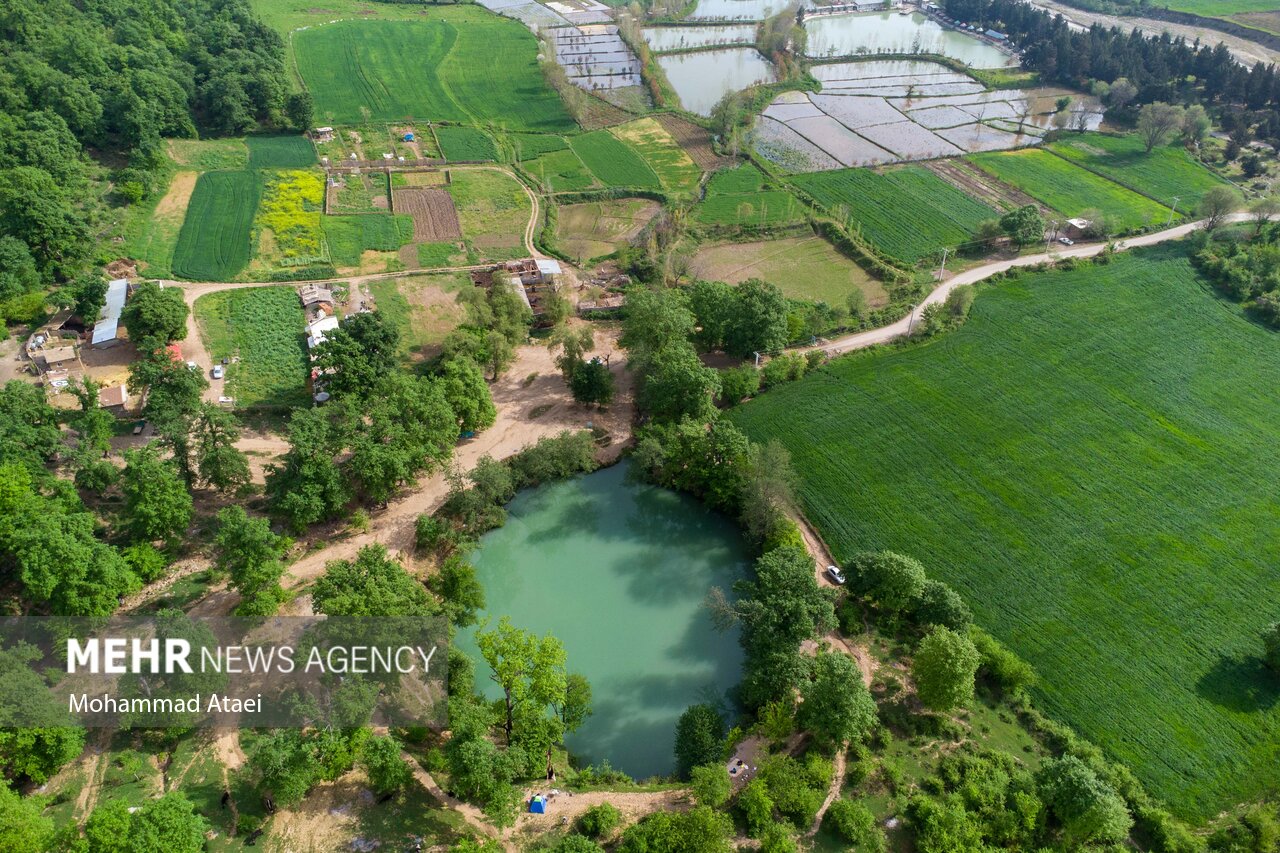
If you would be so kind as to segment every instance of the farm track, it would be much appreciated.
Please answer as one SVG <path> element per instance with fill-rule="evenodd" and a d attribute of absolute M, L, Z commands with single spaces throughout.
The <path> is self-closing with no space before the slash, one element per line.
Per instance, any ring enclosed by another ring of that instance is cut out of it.
<path fill-rule="evenodd" d="M 907 334 L 918 320 L 927 305 L 943 303 L 951 292 L 958 286 L 977 283 L 993 275 L 1018 267 L 1023 267 L 1070 258 L 1088 258 L 1099 254 L 1107 247 L 1103 242 L 1068 247 L 1043 253 L 988 263 L 962 272 L 941 283 L 906 317 L 890 325 L 841 337 L 813 347 L 799 347 L 797 351 L 819 350 L 835 355 L 890 342 Z M 1116 247 L 1118 251 L 1154 245 L 1186 236 L 1203 227 L 1202 220 L 1120 241 Z M 1228 222 L 1249 221 L 1249 214 L 1237 213 L 1227 217 Z"/>

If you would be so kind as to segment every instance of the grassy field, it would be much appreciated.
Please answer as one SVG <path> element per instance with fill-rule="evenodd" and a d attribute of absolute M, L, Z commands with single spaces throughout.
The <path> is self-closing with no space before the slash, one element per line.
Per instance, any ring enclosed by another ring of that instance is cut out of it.
<path fill-rule="evenodd" d="M 1180 145 L 1158 147 L 1147 153 L 1141 139 L 1135 135 L 1119 136 L 1097 133 L 1070 135 L 1050 145 L 1049 150 L 1107 178 L 1167 205 L 1172 205 L 1174 196 L 1179 197 L 1178 210 L 1193 211 L 1205 191 L 1226 182 L 1196 160 Z"/>
<path fill-rule="evenodd" d="M 913 263 L 948 247 L 953 248 L 970 240 L 980 221 L 998 216 L 997 212 L 975 200 L 930 172 L 918 167 L 909 166 L 890 170 L 882 174 L 863 169 L 852 169 L 797 175 L 791 179 L 837 218 L 846 222 L 851 230 L 859 231 L 882 251 L 905 262 Z"/>
<path fill-rule="evenodd" d="M 203 140 L 181 139 L 166 140 L 166 145 L 169 156 L 179 169 L 190 169 L 198 171 L 237 170 L 246 168 L 249 164 L 249 151 L 244 139 L 237 138 Z"/>
<path fill-rule="evenodd" d="M 527 256 L 523 239 L 531 214 L 530 201 L 521 185 L 507 174 L 487 169 L 452 169 L 452 183 L 446 188 L 453 198 L 458 215 L 460 227 L 468 247 L 469 263 L 506 260 Z"/>
<path fill-rule="evenodd" d="M 1159 4 L 1172 10 L 1208 17 L 1222 18 L 1243 13 L 1265 12 L 1280 9 L 1279 0 L 1164 0 Z"/>
<path fill-rule="evenodd" d="M 305 168 L 316 163 L 315 149 L 309 140 L 299 135 L 246 136 L 245 143 L 249 151 L 248 166 L 254 169 L 288 169 Z"/>
<path fill-rule="evenodd" d="M 808 236 L 761 242 L 716 244 L 701 247 L 693 260 L 693 273 L 698 278 L 736 283 L 752 278 L 758 278 L 778 285 L 787 297 L 815 301 L 824 301 L 833 306 L 844 307 L 852 290 L 862 290 L 871 309 L 887 304 L 888 296 L 881 283 L 871 277 L 858 265 L 838 252 L 831 244 L 816 236 Z"/>
<path fill-rule="evenodd" d="M 663 187 L 656 172 L 634 150 L 607 131 L 596 131 L 570 138 L 570 146 L 590 171 L 606 186 L 651 189 L 657 190 Z"/>
<path fill-rule="evenodd" d="M 665 128 L 652 118 L 643 118 L 612 128 L 611 132 L 634 149 L 656 173 L 663 187 L 674 195 L 689 196 L 697 189 L 702 171 Z"/>
<path fill-rule="evenodd" d="M 220 281 L 234 278 L 249 261 L 251 249 L 251 228 L 262 191 L 261 180 L 258 173 L 249 171 L 216 171 L 201 174 L 195 184 L 173 252 L 172 272 L 177 276 L 194 280 Z"/>
<path fill-rule="evenodd" d="M 346 21 L 314 27 L 294 34 L 293 42 L 299 73 L 314 96 L 316 123 L 359 124 L 371 121 L 443 120 L 475 124 L 493 124 L 511 130 L 568 130 L 574 125 L 554 91 L 547 85 L 537 64 L 538 42 L 522 24 L 469 6 L 433 8 L 425 21 Z"/>
<path fill-rule="evenodd" d="M 557 211 L 556 224 L 556 242 L 568 254 L 583 261 L 610 254 L 618 250 L 646 224 L 650 221 L 660 208 L 657 202 L 644 199 L 618 199 L 605 201 L 560 206 Z"/>
<path fill-rule="evenodd" d="M 562 136 L 543 134 L 515 133 L 510 135 L 506 138 L 518 160 L 529 160 L 544 154 L 568 149 L 568 143 Z"/>
<path fill-rule="evenodd" d="M 199 176 L 197 172 L 184 169 L 174 173 L 164 193 L 147 201 L 125 209 L 123 225 L 124 255 L 137 260 L 141 273 L 162 278 L 172 276 L 173 256 L 190 200 Z"/>
<path fill-rule="evenodd" d="M 1035 149 L 1022 149 L 1014 151 L 994 152 L 971 155 L 969 159 L 982 169 L 1069 217 L 1074 217 L 1089 209 L 1101 210 L 1117 230 L 1167 222 L 1172 211 L 1167 207 L 1046 151 Z"/>
<path fill-rule="evenodd" d="M 787 190 L 763 190 L 764 176 L 754 165 L 746 164 L 734 168 L 715 172 L 709 180 L 705 197 L 694 209 L 692 215 L 695 221 L 704 225 L 719 226 L 749 225 L 754 226 L 782 225 L 803 221 L 805 214 L 805 208 Z"/>
<path fill-rule="evenodd" d="M 1280 476 L 1280 404 L 1272 391 L 1280 381 L 1280 340 L 1213 296 L 1190 268 L 1182 247 L 1173 245 L 1124 254 L 1111 264 L 1027 277 L 982 292 L 965 327 L 928 345 L 845 358 L 734 411 L 732 417 L 755 440 L 776 439 L 788 446 L 800 474 L 803 506 L 841 560 L 864 549 L 892 548 L 912 554 L 964 595 L 980 622 L 1036 666 L 1041 705 L 1128 764 L 1151 791 L 1185 816 L 1202 820 L 1228 805 L 1280 789 L 1280 683 L 1262 669 L 1260 631 L 1280 614 L 1261 603 L 1280 601 L 1275 484 Z"/>
<path fill-rule="evenodd" d="M 368 284 L 380 313 L 399 329 L 403 355 L 406 360 L 413 361 L 432 355 L 449 332 L 465 319 L 465 310 L 456 300 L 460 288 L 473 287 L 466 273 L 449 274 L 420 275 L 391 280 L 372 281 Z"/>
<path fill-rule="evenodd" d="M 551 152 L 521 163 L 522 168 L 555 192 L 584 190 L 596 187 L 598 183 L 575 152 L 567 148 L 563 150 Z"/>
<path fill-rule="evenodd" d="M 497 159 L 497 152 L 492 138 L 483 132 L 473 128 L 457 126 L 439 126 L 434 129 L 441 150 L 445 158 L 451 161 L 492 161 Z"/>
<path fill-rule="evenodd" d="M 259 237 L 255 265 L 270 268 L 281 266 L 302 266 L 325 259 L 321 222 L 325 188 L 324 179 L 318 171 L 291 170 L 265 173 L 266 184 L 255 222 Z"/>
<path fill-rule="evenodd" d="M 227 387 L 237 407 L 298 405 L 307 403 L 305 383 L 308 364 L 304 338 L 305 318 L 296 293 L 290 286 L 228 290 L 202 296 L 195 302 L 195 315 L 209 353 L 214 360 L 238 355 L 239 361 L 227 367 Z"/>

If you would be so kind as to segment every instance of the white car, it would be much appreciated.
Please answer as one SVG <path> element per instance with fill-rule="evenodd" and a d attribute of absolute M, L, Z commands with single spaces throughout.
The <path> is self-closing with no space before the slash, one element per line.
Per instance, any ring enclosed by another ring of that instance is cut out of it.
<path fill-rule="evenodd" d="M 841 570 L 837 566 L 831 565 L 826 566 L 826 574 L 832 582 L 838 585 L 842 585 L 847 581 Z"/>
<path fill-rule="evenodd" d="M 1069 246 L 1074 245 L 1074 240 L 1068 237 L 1063 236 L 1058 238 L 1058 242 L 1064 245 Z"/>
<path fill-rule="evenodd" d="M 186 362 L 187 368 L 191 370 L 198 370 L 198 364 L 194 361 L 190 360 Z"/>
<path fill-rule="evenodd" d="M 212 378 L 216 380 L 224 379 L 224 367 L 219 363 L 212 368 Z"/>

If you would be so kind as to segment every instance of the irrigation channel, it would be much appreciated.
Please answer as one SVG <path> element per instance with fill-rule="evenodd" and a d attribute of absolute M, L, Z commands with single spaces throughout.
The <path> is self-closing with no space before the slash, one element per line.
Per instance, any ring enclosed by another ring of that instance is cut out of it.
<path fill-rule="evenodd" d="M 719 701 L 731 710 L 728 694 L 741 677 L 741 655 L 736 629 L 718 633 L 703 602 L 710 588 L 719 587 L 730 596 L 733 582 L 746 576 L 749 561 L 736 525 L 685 495 L 628 481 L 626 462 L 573 480 L 524 491 L 509 504 L 507 524 L 483 537 L 473 559 L 488 602 L 481 620 L 508 617 L 516 627 L 557 637 L 566 649 L 568 671 L 584 674 L 592 685 L 594 714 L 566 743 L 582 762 L 611 764 L 637 778 L 674 772 L 674 731 L 678 717 L 690 704 Z M 474 626 L 459 633 L 455 642 L 477 662 L 477 684 L 493 699 L 502 695 L 479 655 Z"/>

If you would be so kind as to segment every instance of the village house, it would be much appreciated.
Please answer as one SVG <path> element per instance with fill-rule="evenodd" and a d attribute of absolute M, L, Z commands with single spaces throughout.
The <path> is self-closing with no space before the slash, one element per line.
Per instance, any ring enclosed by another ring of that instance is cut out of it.
<path fill-rule="evenodd" d="M 119 344 L 122 340 L 120 323 L 122 313 L 128 294 L 128 281 L 124 279 L 117 279 L 109 282 L 106 297 L 106 302 L 94 327 L 91 339 L 92 346 L 98 349 L 105 349 Z"/>

